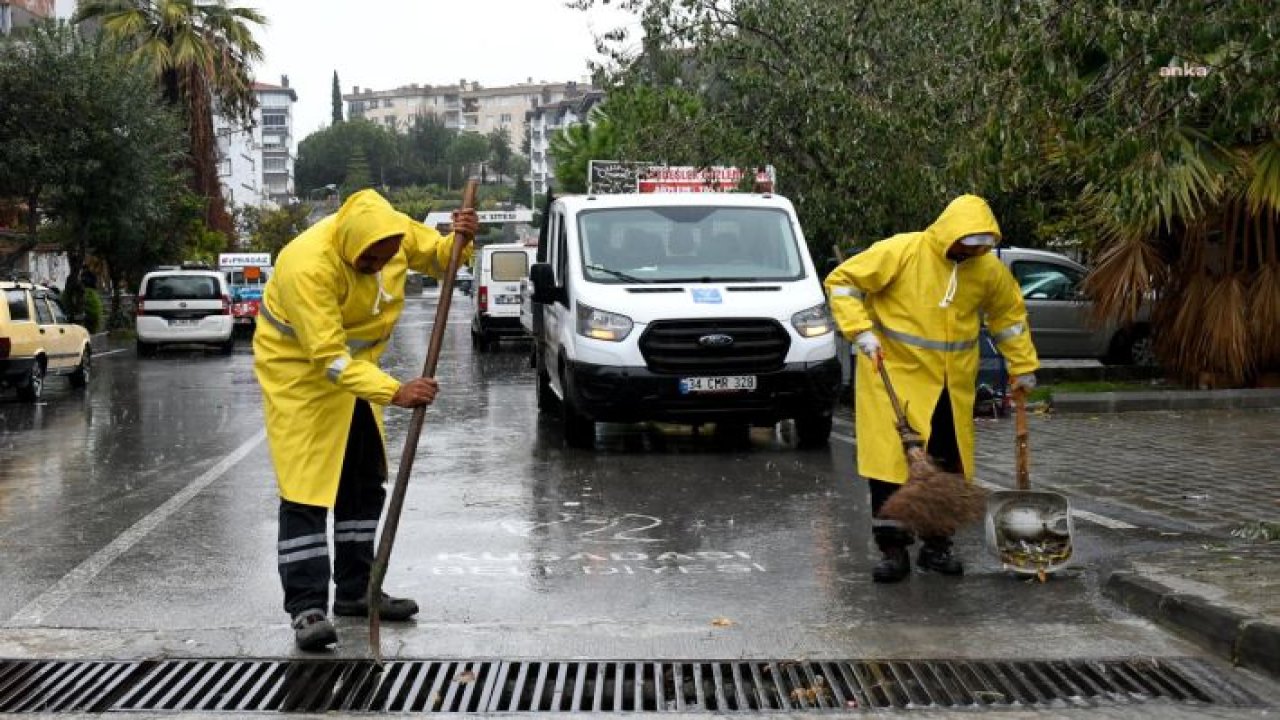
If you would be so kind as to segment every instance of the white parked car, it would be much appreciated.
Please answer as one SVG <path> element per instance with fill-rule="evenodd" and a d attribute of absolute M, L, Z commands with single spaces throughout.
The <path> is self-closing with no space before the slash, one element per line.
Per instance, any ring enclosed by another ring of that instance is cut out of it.
<path fill-rule="evenodd" d="M 140 356 L 152 356 L 161 345 L 214 345 L 224 354 L 230 354 L 234 347 L 234 322 L 230 293 L 224 274 L 213 270 L 157 270 L 144 276 L 136 300 L 136 321 L 137 351 Z"/>

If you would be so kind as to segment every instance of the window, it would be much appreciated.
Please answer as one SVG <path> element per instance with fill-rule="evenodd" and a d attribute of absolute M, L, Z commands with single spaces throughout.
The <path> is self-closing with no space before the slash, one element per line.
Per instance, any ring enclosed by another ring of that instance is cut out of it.
<path fill-rule="evenodd" d="M 512 115 L 509 113 L 504 113 L 500 115 L 500 123 L 510 123 L 512 120 Z"/>
<path fill-rule="evenodd" d="M 383 108 L 389 108 L 393 107 L 393 100 L 390 98 L 383 98 Z"/>
<path fill-rule="evenodd" d="M 393 129 L 397 126 L 397 119 L 395 115 L 390 115 L 383 118 L 383 121 L 386 126 Z"/>
<path fill-rule="evenodd" d="M 27 297 L 27 291 L 23 289 L 10 289 L 5 291 L 5 296 L 8 307 L 9 317 L 11 321 L 29 321 L 31 318 Z"/>
<path fill-rule="evenodd" d="M 524 252 L 503 251 L 505 252 L 495 252 L 491 257 L 491 276 L 494 281 L 507 282 L 516 282 L 528 276 L 528 255 Z"/>
<path fill-rule="evenodd" d="M 286 163 L 286 159 L 282 157 L 265 157 L 263 163 L 264 171 L 269 172 L 283 172 L 287 170 Z"/>
<path fill-rule="evenodd" d="M 43 297 L 35 297 L 35 303 L 37 322 L 42 325 L 54 324 L 54 318 L 53 314 L 50 310 L 48 304 Z"/>
<path fill-rule="evenodd" d="M 145 298 L 156 300 L 194 300 L 219 299 L 221 295 L 219 284 L 214 277 L 203 275 L 170 275 L 153 277 L 148 282 L 143 294 Z"/>
<path fill-rule="evenodd" d="M 1013 262 L 1011 270 L 1020 287 L 1024 299 L 1070 301 L 1081 300 L 1079 288 L 1084 275 L 1072 267 L 1056 263 L 1028 261 Z"/>
<path fill-rule="evenodd" d="M 287 126 L 287 114 L 282 112 L 263 112 L 263 128 L 279 128 Z"/>
<path fill-rule="evenodd" d="M 58 301 L 52 298 L 46 298 L 52 311 L 55 322 L 59 324 L 67 324 L 68 320 L 65 312 Z"/>
<path fill-rule="evenodd" d="M 750 279 L 769 280 L 796 280 L 804 277 L 804 268 L 788 215 L 778 210 L 737 207 L 685 207 L 612 209 L 584 212 L 578 217 L 585 278 L 590 281 L 604 283 L 639 282 L 719 282 Z"/>

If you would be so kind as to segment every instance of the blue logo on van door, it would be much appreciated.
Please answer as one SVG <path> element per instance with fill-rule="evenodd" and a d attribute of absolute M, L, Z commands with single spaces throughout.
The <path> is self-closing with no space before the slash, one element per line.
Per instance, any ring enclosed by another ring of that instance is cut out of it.
<path fill-rule="evenodd" d="M 692 298 L 695 303 L 718 304 L 722 303 L 722 297 L 720 291 L 714 288 L 706 289 L 696 289 L 691 289 Z"/>

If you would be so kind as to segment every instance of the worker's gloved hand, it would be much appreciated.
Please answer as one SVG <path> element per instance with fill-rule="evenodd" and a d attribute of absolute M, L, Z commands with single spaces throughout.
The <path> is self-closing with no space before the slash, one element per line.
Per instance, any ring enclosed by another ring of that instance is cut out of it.
<path fill-rule="evenodd" d="M 478 230 L 479 223 L 476 211 L 472 209 L 460 209 L 453 212 L 451 218 L 453 232 L 466 237 L 468 241 L 473 240 Z"/>
<path fill-rule="evenodd" d="M 873 332 L 869 330 L 856 335 L 854 342 L 858 347 L 861 352 L 870 358 L 874 359 L 881 354 L 881 343 Z"/>
<path fill-rule="evenodd" d="M 400 407 L 411 408 L 432 404 L 438 392 L 438 384 L 434 378 L 423 378 L 419 377 L 408 381 L 401 385 L 391 400 L 392 404 Z"/>
<path fill-rule="evenodd" d="M 1037 384 L 1036 377 L 1032 372 L 1027 374 L 1019 375 L 1013 377 L 1010 384 L 1011 391 L 1019 391 L 1029 393 L 1034 390 Z"/>

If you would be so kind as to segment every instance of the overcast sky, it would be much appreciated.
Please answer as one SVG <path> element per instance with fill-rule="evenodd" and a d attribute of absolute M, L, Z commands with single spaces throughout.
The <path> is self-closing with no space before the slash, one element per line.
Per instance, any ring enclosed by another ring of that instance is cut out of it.
<path fill-rule="evenodd" d="M 622 25 L 634 26 L 630 15 L 608 7 L 587 12 L 565 8 L 564 0 L 242 0 L 231 0 L 231 5 L 256 8 L 268 18 L 268 26 L 256 34 L 266 56 L 255 73 L 259 81 L 277 85 L 285 74 L 298 95 L 294 118 L 295 142 L 330 123 L 332 75 L 337 70 L 343 94 L 354 86 L 388 90 L 409 83 L 440 85 L 475 80 L 486 86 L 516 84 L 527 80 L 555 82 L 581 79 L 588 74 L 587 61 L 597 58 L 593 38 Z M 74 0 L 57 0 L 58 15 L 67 16 L 74 10 Z"/>
<path fill-rule="evenodd" d="M 294 119 L 295 141 L 330 123 L 332 75 L 336 69 L 343 93 L 350 93 L 353 86 L 386 90 L 412 83 L 439 85 L 456 83 L 464 78 L 490 87 L 524 82 L 580 80 L 588 74 L 587 61 L 596 57 L 594 37 L 629 22 L 630 16 L 616 10 L 579 11 L 566 8 L 563 0 L 233 0 L 233 4 L 257 8 L 267 16 L 270 25 L 258 35 L 266 57 L 257 72 L 258 81 L 277 84 L 285 74 L 298 95 Z"/>

